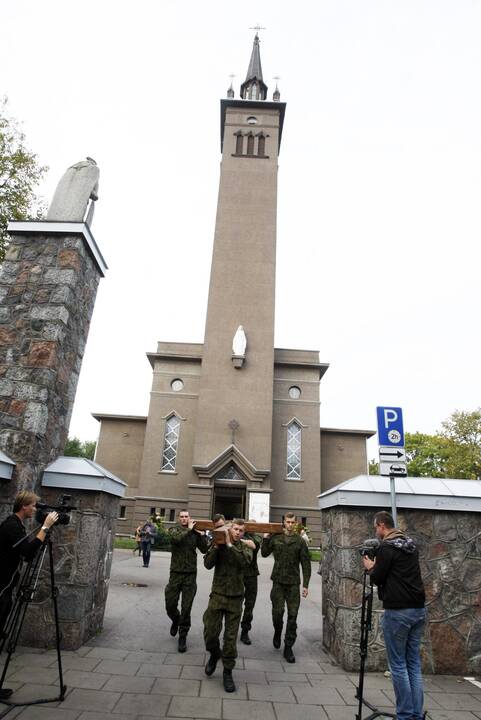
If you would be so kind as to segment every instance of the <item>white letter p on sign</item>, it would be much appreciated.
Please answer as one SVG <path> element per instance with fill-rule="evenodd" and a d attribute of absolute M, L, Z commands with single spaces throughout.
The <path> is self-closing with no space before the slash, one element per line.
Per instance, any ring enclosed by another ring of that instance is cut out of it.
<path fill-rule="evenodd" d="M 384 418 L 385 428 L 388 429 L 390 424 L 396 422 L 398 418 L 398 414 L 395 410 L 387 408 L 385 408 L 384 411 Z"/>

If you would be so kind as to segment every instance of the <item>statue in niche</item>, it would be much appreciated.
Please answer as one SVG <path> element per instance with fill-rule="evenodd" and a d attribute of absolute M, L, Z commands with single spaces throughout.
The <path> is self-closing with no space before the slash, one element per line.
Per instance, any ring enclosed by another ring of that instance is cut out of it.
<path fill-rule="evenodd" d="M 95 202 L 98 198 L 99 169 L 94 159 L 87 156 L 86 160 L 81 161 L 69 167 L 64 174 L 58 184 L 47 214 L 47 221 L 78 222 L 85 222 L 90 226 L 92 222 Z"/>
<path fill-rule="evenodd" d="M 233 339 L 233 344 L 232 351 L 234 356 L 239 357 L 245 357 L 246 353 L 247 341 L 245 332 L 241 324 L 237 329 Z"/>

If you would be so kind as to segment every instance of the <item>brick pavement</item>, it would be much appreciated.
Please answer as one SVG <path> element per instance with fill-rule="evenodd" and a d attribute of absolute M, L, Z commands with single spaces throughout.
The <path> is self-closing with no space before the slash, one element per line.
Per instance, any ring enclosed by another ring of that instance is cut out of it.
<path fill-rule="evenodd" d="M 268 599 L 270 563 L 263 561 L 261 586 L 252 647 L 239 645 L 240 656 L 234 674 L 238 689 L 234 695 L 223 691 L 221 666 L 210 679 L 205 676 L 203 668 L 207 658 L 202 646 L 201 617 L 207 598 L 210 575 L 202 569 L 199 573 L 199 590 L 187 654 L 176 653 L 176 640 L 170 637 L 163 610 L 162 590 L 167 576 L 168 556 L 154 556 L 152 567 L 140 572 L 137 559 L 129 553 L 116 551 L 104 632 L 77 651 L 62 653 L 64 677 L 68 690 L 65 702 L 13 709 L 6 717 L 27 720 L 146 720 L 154 718 L 246 720 L 353 720 L 357 711 L 355 692 L 357 676 L 346 673 L 332 662 L 320 646 L 320 609 L 319 578 L 315 576 L 309 603 L 302 605 L 295 665 L 283 662 L 281 653 L 272 647 Z M 463 679 L 450 676 L 428 676 L 425 683 L 426 707 L 432 720 L 481 720 L 481 689 Z M 58 692 L 57 658 L 54 651 L 19 648 L 13 657 L 8 676 L 8 686 L 14 688 L 17 701 L 53 696 Z M 368 700 L 381 709 L 393 711 L 392 683 L 380 673 L 366 675 L 365 694 Z M 147 588 L 133 587 L 141 579 Z"/>

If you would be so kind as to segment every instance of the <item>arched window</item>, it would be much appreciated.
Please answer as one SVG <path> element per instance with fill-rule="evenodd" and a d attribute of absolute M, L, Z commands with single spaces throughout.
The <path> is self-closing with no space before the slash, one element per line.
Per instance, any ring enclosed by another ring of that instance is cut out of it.
<path fill-rule="evenodd" d="M 251 86 L 249 96 L 250 94 L 250 99 L 255 100 L 257 99 L 258 95 L 258 90 L 257 83 L 253 83 Z"/>
<path fill-rule="evenodd" d="M 265 136 L 261 133 L 258 137 L 258 156 L 264 156 L 265 154 Z"/>
<path fill-rule="evenodd" d="M 240 130 L 233 134 L 236 136 L 236 145 L 235 154 L 238 155 L 242 155 L 243 153 L 243 138 L 242 133 Z"/>
<path fill-rule="evenodd" d="M 302 429 L 300 425 L 297 421 L 293 420 L 287 427 L 287 479 L 292 480 L 301 480 L 301 449 Z"/>
<path fill-rule="evenodd" d="M 179 437 L 180 433 L 180 419 L 174 414 L 167 419 L 165 426 L 164 441 L 161 471 L 175 471 Z"/>
<path fill-rule="evenodd" d="M 247 137 L 247 155 L 253 155 L 254 153 L 254 136 L 251 132 Z"/>

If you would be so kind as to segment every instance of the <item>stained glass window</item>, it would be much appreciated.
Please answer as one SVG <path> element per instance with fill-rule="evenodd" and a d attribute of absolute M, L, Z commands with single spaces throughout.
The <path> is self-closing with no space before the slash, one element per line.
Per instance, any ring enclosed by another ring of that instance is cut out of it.
<path fill-rule="evenodd" d="M 287 428 L 287 479 L 292 480 L 301 480 L 301 439 L 302 431 L 301 427 L 297 421 L 292 421 Z"/>
<path fill-rule="evenodd" d="M 176 415 L 172 415 L 167 421 L 165 427 L 164 444 L 161 469 L 165 471 L 175 471 L 179 436 L 180 432 L 180 420 Z"/>

